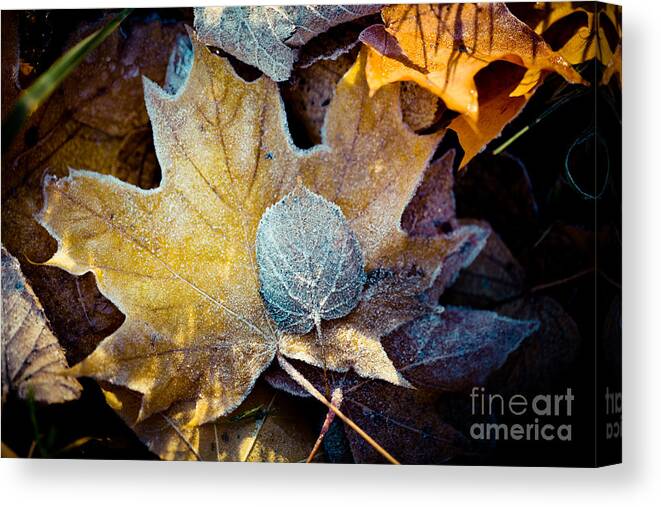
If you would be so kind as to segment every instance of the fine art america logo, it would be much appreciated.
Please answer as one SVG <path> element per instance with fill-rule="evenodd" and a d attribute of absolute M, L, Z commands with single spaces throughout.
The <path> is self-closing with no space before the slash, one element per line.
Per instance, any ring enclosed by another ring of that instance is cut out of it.
<path fill-rule="evenodd" d="M 528 397 L 521 394 L 515 394 L 507 396 L 485 392 L 485 387 L 473 387 L 470 394 L 471 402 L 471 413 L 478 421 L 472 424 L 470 428 L 470 434 L 473 439 L 480 440 L 515 440 L 535 441 L 539 440 L 552 441 L 572 441 L 572 425 L 566 423 L 567 419 L 572 416 L 574 397 L 571 387 L 563 394 L 538 394 L 533 397 Z M 512 417 L 520 418 L 521 423 L 510 423 Z M 507 418 L 508 422 L 495 422 L 502 418 Z"/>

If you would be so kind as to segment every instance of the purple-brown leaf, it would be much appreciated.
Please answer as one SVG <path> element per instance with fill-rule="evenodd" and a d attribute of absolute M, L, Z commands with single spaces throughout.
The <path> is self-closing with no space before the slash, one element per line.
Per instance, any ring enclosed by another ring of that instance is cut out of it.
<path fill-rule="evenodd" d="M 516 320 L 493 312 L 456 307 L 447 307 L 442 313 L 434 312 L 416 320 L 389 336 L 384 343 L 400 372 L 415 385 L 454 391 L 459 391 L 474 385 L 483 384 L 491 373 L 502 365 L 510 353 L 518 348 L 522 341 L 539 327 L 535 320 Z"/>

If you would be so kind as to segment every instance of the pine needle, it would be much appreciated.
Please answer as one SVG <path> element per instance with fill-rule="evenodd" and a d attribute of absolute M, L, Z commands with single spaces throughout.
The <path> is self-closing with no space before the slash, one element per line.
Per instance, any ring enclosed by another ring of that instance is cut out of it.
<path fill-rule="evenodd" d="M 338 408 L 330 402 L 314 387 L 312 383 L 308 380 L 285 359 L 282 355 L 278 354 L 278 360 L 281 367 L 302 387 L 316 399 L 325 405 L 329 409 L 333 411 L 340 419 L 357 433 L 370 445 L 389 462 L 393 464 L 401 464 L 395 458 L 353 421 L 349 418 Z"/>

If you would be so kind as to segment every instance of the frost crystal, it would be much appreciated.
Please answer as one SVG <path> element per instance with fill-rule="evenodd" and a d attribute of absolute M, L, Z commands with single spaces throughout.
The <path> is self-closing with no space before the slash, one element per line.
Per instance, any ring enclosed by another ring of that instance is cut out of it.
<path fill-rule="evenodd" d="M 365 280 L 364 261 L 358 241 L 339 207 L 305 188 L 300 186 L 266 211 L 260 221 L 256 239 L 256 255 L 259 268 L 260 290 L 269 314 L 282 331 L 297 334 L 305 334 L 321 319 L 329 320 L 344 317 L 357 306 Z"/>

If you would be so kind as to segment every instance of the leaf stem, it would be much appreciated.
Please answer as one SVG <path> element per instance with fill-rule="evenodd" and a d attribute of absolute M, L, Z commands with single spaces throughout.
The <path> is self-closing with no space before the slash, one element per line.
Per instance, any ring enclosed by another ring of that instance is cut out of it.
<path fill-rule="evenodd" d="M 381 446 L 354 422 L 350 419 L 338 408 L 330 402 L 290 363 L 280 354 L 278 354 L 278 361 L 281 367 L 304 389 L 311 395 L 335 413 L 340 419 L 357 433 L 370 445 L 389 462 L 393 464 L 400 464 L 396 459 Z"/>
<path fill-rule="evenodd" d="M 561 285 L 582 277 L 591 273 L 595 272 L 595 267 L 590 267 L 579 272 L 564 278 L 550 282 L 541 284 L 534 287 L 529 291 L 533 293 L 541 291 Z"/>
<path fill-rule="evenodd" d="M 315 313 L 314 320 L 318 345 L 321 349 L 323 360 L 323 368 L 325 387 L 325 398 L 328 399 L 331 397 L 331 392 L 330 385 L 328 380 L 326 358 L 325 347 L 321 327 L 321 319 L 319 315 Z"/>
<path fill-rule="evenodd" d="M 328 410 L 328 411 L 318 437 L 305 463 L 311 463 L 315 456 L 319 448 L 335 417 L 335 412 Z M 343 397 L 341 388 L 338 387 L 333 391 L 330 403 L 339 408 L 342 402 Z"/>

